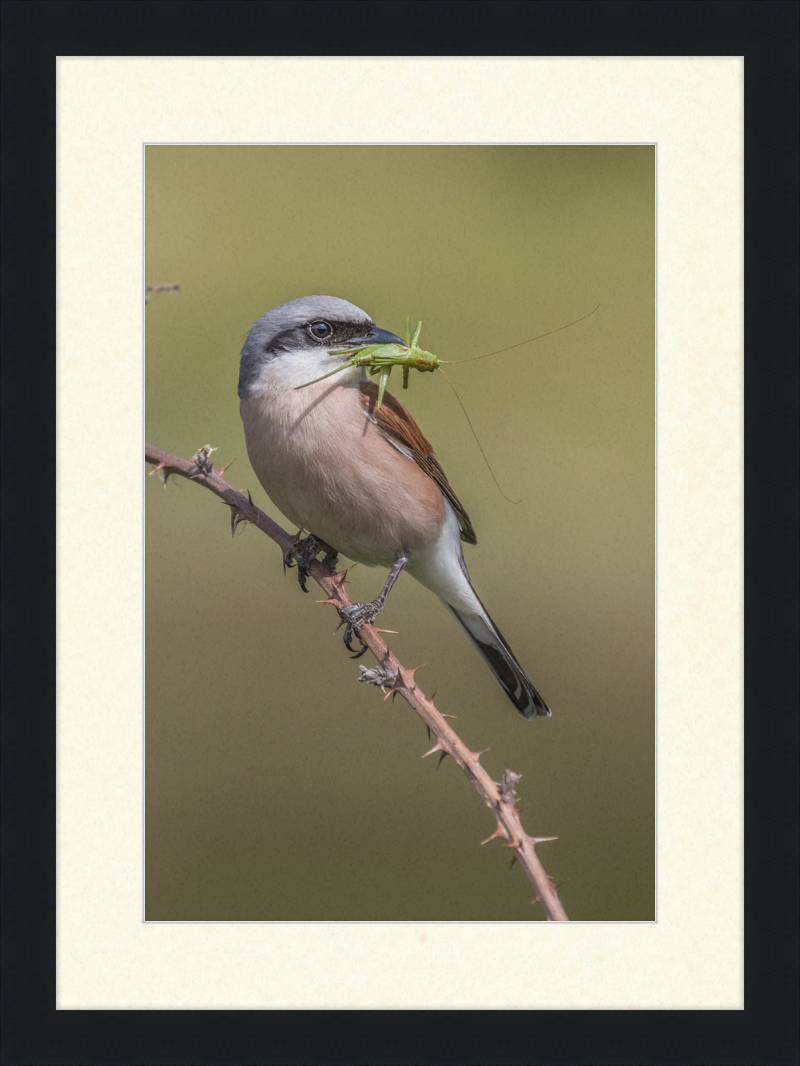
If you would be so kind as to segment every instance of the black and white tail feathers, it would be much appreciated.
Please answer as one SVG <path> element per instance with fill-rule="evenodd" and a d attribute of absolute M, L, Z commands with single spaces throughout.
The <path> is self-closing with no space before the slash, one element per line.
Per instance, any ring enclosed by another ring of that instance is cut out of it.
<path fill-rule="evenodd" d="M 502 635 L 476 595 L 474 595 L 481 612 L 469 611 L 444 603 L 463 627 L 519 713 L 529 720 L 539 716 L 550 716 L 552 712 L 545 701 L 524 672 Z"/>

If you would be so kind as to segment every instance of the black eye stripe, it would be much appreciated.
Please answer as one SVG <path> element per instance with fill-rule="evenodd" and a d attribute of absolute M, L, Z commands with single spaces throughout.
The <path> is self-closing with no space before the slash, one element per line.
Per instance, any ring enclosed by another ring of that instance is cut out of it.
<path fill-rule="evenodd" d="M 328 346 L 346 344 L 351 338 L 363 336 L 372 327 L 372 323 L 362 323 L 342 322 L 317 319 L 307 324 L 303 329 L 306 336 L 310 336 L 317 343 Z"/>
<path fill-rule="evenodd" d="M 310 322 L 299 323 L 270 337 L 263 346 L 263 350 L 270 355 L 307 348 L 310 340 L 316 346 L 328 348 L 346 345 L 352 339 L 364 336 L 372 327 L 372 322 L 350 322 L 315 319 Z M 328 327 L 328 331 L 323 335 L 316 333 L 312 327 L 318 324 Z"/>

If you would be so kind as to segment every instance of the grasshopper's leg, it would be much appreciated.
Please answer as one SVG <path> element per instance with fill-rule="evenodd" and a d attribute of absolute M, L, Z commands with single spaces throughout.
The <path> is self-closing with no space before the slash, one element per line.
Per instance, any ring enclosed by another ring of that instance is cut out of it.
<path fill-rule="evenodd" d="M 308 567 L 320 552 L 326 552 L 324 561 L 332 573 L 336 572 L 338 554 L 335 549 L 320 539 L 311 534 L 304 539 L 296 541 L 287 551 L 284 556 L 284 568 L 292 568 L 296 562 L 298 569 L 298 579 L 301 589 L 307 593 L 306 580 L 309 574 Z"/>
<path fill-rule="evenodd" d="M 340 616 L 347 623 L 343 639 L 347 649 L 354 652 L 350 642 L 354 634 L 360 638 L 359 631 L 363 625 L 372 624 L 383 610 L 388 594 L 402 571 L 410 559 L 410 552 L 404 548 L 397 555 L 384 587 L 378 597 L 369 603 L 357 603 L 348 607 L 340 608 Z M 368 648 L 361 640 L 362 648 L 351 658 L 357 658 L 363 655 Z"/>
<path fill-rule="evenodd" d="M 403 367 L 403 380 L 402 385 L 403 389 L 408 389 L 409 376 L 409 372 L 410 368 L 405 364 Z"/>
<path fill-rule="evenodd" d="M 295 387 L 296 390 L 309 386 L 337 374 L 350 367 L 360 365 L 359 358 L 359 352 L 349 359 L 332 370 L 318 378 Z"/>
<path fill-rule="evenodd" d="M 416 347 L 423 323 L 420 320 L 415 327 L 410 343 L 410 347 L 414 348 Z"/>
<path fill-rule="evenodd" d="M 379 394 L 376 406 L 376 410 L 381 408 L 385 390 L 390 377 L 392 367 L 391 366 L 382 367 L 380 374 Z"/>
<path fill-rule="evenodd" d="M 410 347 L 410 320 L 409 316 L 405 316 L 405 343 L 406 347 Z"/>

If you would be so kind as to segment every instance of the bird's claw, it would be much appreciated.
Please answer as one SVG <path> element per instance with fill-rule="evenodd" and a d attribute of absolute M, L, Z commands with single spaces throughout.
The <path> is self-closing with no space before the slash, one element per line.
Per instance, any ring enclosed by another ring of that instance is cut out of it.
<path fill-rule="evenodd" d="M 324 561 L 331 573 L 335 573 L 338 556 L 336 551 L 323 541 L 311 534 L 302 540 L 298 539 L 284 554 L 283 562 L 285 568 L 293 568 L 296 564 L 298 568 L 298 581 L 302 590 L 307 593 L 306 579 L 309 575 L 308 568 L 320 552 L 325 552 Z"/>
<path fill-rule="evenodd" d="M 350 651 L 355 653 L 350 656 L 351 659 L 357 659 L 363 656 L 368 651 L 368 646 L 361 639 L 360 635 L 356 634 L 362 645 L 360 649 L 356 652 L 346 638 L 344 640 L 345 645 Z"/>
<path fill-rule="evenodd" d="M 346 623 L 343 641 L 348 650 L 356 653 L 350 657 L 354 659 L 361 657 L 368 649 L 359 632 L 364 625 L 372 624 L 381 612 L 384 604 L 377 600 L 366 603 L 357 603 L 347 607 L 340 608 L 340 615 Z M 354 635 L 358 638 L 362 646 L 358 651 L 352 647 L 351 640 Z"/>

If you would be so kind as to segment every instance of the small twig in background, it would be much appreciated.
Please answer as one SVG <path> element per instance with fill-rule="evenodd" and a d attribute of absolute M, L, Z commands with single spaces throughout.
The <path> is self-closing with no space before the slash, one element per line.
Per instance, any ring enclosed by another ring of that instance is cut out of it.
<path fill-rule="evenodd" d="M 145 304 L 149 304 L 154 297 L 160 293 L 170 293 L 175 294 L 181 291 L 179 284 L 165 284 L 163 285 L 149 285 L 145 287 Z"/>
<path fill-rule="evenodd" d="M 535 851 L 535 844 L 557 838 L 529 836 L 522 827 L 515 789 L 521 775 L 506 769 L 501 782 L 494 782 L 480 763 L 482 752 L 473 752 L 462 741 L 435 706 L 432 698 L 425 695 L 415 682 L 414 675 L 419 668 L 407 669 L 401 664 L 380 637 L 380 630 L 366 624 L 360 631 L 360 636 L 380 665 L 361 669 L 359 680 L 379 687 L 388 695 L 400 694 L 420 716 L 430 732 L 436 736 L 436 744 L 422 757 L 439 752 L 439 763 L 449 754 L 469 779 L 495 817 L 496 829 L 483 843 L 501 837 L 514 853 L 512 864 L 519 862 L 536 891 L 534 902 L 540 902 L 549 921 L 569 921 L 558 896 L 557 886 L 546 873 Z M 241 521 L 250 522 L 276 542 L 284 553 L 300 539 L 300 532 L 293 537 L 221 477 L 230 464 L 218 471 L 210 463 L 211 445 L 204 446 L 189 460 L 177 457 L 147 444 L 144 459 L 155 468 L 151 474 L 161 471 L 165 486 L 169 475 L 179 475 L 204 486 L 221 498 L 231 510 L 232 533 Z M 345 571 L 334 575 L 321 561 L 314 560 L 307 567 L 309 575 L 322 587 L 330 602 L 339 608 L 353 605 L 344 588 Z"/>

